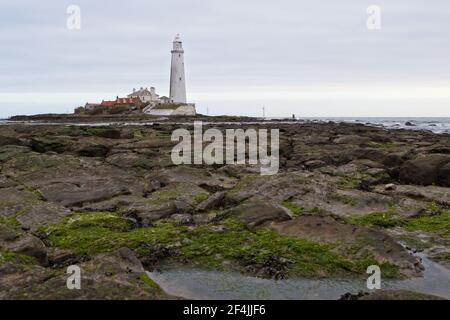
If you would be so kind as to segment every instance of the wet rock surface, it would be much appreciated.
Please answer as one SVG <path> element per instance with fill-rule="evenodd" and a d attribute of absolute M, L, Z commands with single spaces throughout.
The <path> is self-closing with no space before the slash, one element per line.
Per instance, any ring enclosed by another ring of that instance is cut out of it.
<path fill-rule="evenodd" d="M 404 290 L 378 290 L 370 293 L 368 292 L 360 292 L 356 294 L 347 293 L 341 296 L 340 300 L 446 300 L 437 296 L 420 293 Z"/>
<path fill-rule="evenodd" d="M 221 130 L 246 127 L 238 121 L 248 121 L 248 127 L 280 129 L 280 167 L 278 175 L 261 176 L 258 165 L 173 165 L 170 156 L 174 143 L 169 139 L 173 130 L 180 127 L 192 130 L 191 119 L 183 118 L 173 122 L 137 125 L 73 126 L 66 124 L 29 125 L 17 123 L 0 126 L 0 298 L 75 298 L 122 299 L 127 298 L 160 299 L 169 298 L 143 274 L 142 263 L 150 269 L 164 262 L 238 271 L 259 277 L 281 279 L 298 276 L 311 277 L 364 277 L 367 265 L 377 263 L 392 277 L 419 277 L 423 270 L 422 262 L 410 252 L 422 251 L 444 267 L 450 266 L 450 231 L 449 136 L 417 131 L 397 130 L 393 131 L 356 124 L 318 123 L 258 123 L 255 119 L 209 118 L 210 125 Z M 86 272 L 86 291 L 76 293 L 66 290 L 65 266 L 78 263 Z M 45 121 L 59 122 L 65 120 L 51 117 Z"/>

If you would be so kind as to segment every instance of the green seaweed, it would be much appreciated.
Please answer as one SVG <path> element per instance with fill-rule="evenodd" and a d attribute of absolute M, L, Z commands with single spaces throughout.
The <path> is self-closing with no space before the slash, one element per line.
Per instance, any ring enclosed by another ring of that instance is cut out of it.
<path fill-rule="evenodd" d="M 139 278 L 140 280 L 150 287 L 154 289 L 158 289 L 159 290 L 161 289 L 159 285 L 149 277 L 146 273 L 142 273 Z"/>
<path fill-rule="evenodd" d="M 295 215 L 300 215 L 304 212 L 305 208 L 301 206 L 292 201 L 292 200 L 289 199 L 284 201 L 280 204 L 284 207 L 288 209 Z"/>
<path fill-rule="evenodd" d="M 8 262 L 12 262 L 24 264 L 35 264 L 37 263 L 35 258 L 33 257 L 22 254 L 14 253 L 13 252 L 0 250 L 0 265 L 1 265 Z"/>
<path fill-rule="evenodd" d="M 241 258 L 250 255 L 258 262 L 262 262 L 272 256 L 276 256 L 286 259 L 289 263 L 290 272 L 297 275 L 310 276 L 329 274 L 357 273 L 362 274 L 370 261 L 357 257 L 346 257 L 333 251 L 334 245 L 315 242 L 297 237 L 283 236 L 273 230 L 263 227 L 250 232 L 237 220 L 230 218 L 223 221 L 218 231 L 218 225 L 211 224 L 193 227 L 181 226 L 170 220 L 162 220 L 157 222 L 151 227 L 130 229 L 129 221 L 112 213 L 97 212 L 77 214 L 56 225 L 44 228 L 49 240 L 54 246 L 71 250 L 79 255 L 88 255 L 111 251 L 126 246 L 136 250 L 143 243 L 159 243 L 169 246 L 176 244 L 176 253 L 170 259 L 176 262 L 184 262 L 205 267 L 221 268 L 224 261 L 232 261 L 238 265 L 242 263 Z"/>

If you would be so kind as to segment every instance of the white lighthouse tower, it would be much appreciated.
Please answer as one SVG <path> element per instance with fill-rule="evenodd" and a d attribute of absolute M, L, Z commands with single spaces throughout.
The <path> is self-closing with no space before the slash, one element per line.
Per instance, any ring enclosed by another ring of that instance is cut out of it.
<path fill-rule="evenodd" d="M 182 42 L 178 33 L 173 42 L 173 49 L 171 52 L 171 63 L 170 86 L 170 101 L 173 103 L 179 103 L 186 104 L 186 87 L 185 83 L 184 62 L 184 51 L 182 47 Z"/>

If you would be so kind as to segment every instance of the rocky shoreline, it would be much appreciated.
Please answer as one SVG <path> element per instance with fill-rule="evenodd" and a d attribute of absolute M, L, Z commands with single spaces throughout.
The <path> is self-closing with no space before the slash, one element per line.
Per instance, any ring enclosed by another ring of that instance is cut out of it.
<path fill-rule="evenodd" d="M 185 117 L 166 119 L 147 117 L 91 117 L 43 115 L 28 117 L 15 117 L 0 129 L 0 299 L 173 299 L 144 273 L 165 264 L 194 266 L 217 270 L 231 270 L 263 278 L 286 279 L 295 277 L 332 278 L 366 277 L 366 266 L 378 264 L 385 278 L 420 278 L 424 269 L 420 259 L 411 253 L 419 250 L 441 265 L 450 268 L 450 136 L 417 131 L 399 130 L 393 131 L 361 124 L 261 122 L 254 118 L 224 117 Z M 193 120 L 201 120 L 218 129 L 243 128 L 242 123 L 255 128 L 280 129 L 280 172 L 273 176 L 261 176 L 256 166 L 218 165 L 175 166 L 171 161 L 170 152 L 175 143 L 170 140 L 172 130 L 182 127 L 191 130 Z M 78 264 L 83 271 L 83 290 L 67 290 L 66 285 L 66 266 Z M 427 298 L 423 296 L 398 292 L 385 294 L 384 298 Z M 39 126 L 26 125 L 26 121 L 39 121 Z M 101 125 L 81 126 L 73 124 L 94 123 Z M 359 296 L 347 295 L 348 300 Z"/>

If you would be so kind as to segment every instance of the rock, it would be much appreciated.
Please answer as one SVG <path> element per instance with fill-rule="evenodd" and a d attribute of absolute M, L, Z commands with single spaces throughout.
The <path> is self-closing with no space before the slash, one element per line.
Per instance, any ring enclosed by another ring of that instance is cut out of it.
<path fill-rule="evenodd" d="M 19 139 L 14 137 L 4 136 L 0 136 L 0 146 L 13 145 L 23 145 L 22 141 Z"/>
<path fill-rule="evenodd" d="M 69 137 L 65 138 L 61 137 L 36 137 L 31 139 L 31 146 L 32 150 L 41 153 L 51 152 L 62 153 L 70 149 L 70 144 Z"/>
<path fill-rule="evenodd" d="M 380 185 L 375 187 L 374 191 L 377 193 L 390 195 L 403 200 L 408 199 L 409 201 L 418 199 L 423 201 L 422 205 L 430 206 L 429 205 L 430 202 L 434 202 L 442 204 L 444 206 L 450 206 L 450 193 L 448 192 L 448 188 L 436 186 L 430 186 L 408 185 L 396 185 L 395 190 L 387 191 L 384 189 L 384 185 Z M 418 203 L 415 205 L 419 205 L 419 210 L 422 206 Z"/>
<path fill-rule="evenodd" d="M 376 290 L 370 293 L 361 296 L 356 300 L 445 300 L 445 299 L 437 296 L 416 292 L 405 290 L 386 290 L 380 289 L 382 290 Z"/>
<path fill-rule="evenodd" d="M 415 124 L 411 123 L 413 122 L 408 121 L 406 123 L 405 121 L 405 126 L 415 126 Z"/>
<path fill-rule="evenodd" d="M 54 267 L 59 267 L 66 266 L 74 264 L 78 262 L 78 259 L 72 251 L 55 248 L 49 248 L 48 251 L 48 256 L 49 264 L 53 266 Z"/>
<path fill-rule="evenodd" d="M 7 245 L 8 250 L 13 251 L 11 252 L 27 255 L 35 258 L 41 265 L 45 266 L 49 265 L 48 264 L 47 250 L 43 242 L 39 239 L 31 235 L 27 235 L 14 242 Z"/>
<path fill-rule="evenodd" d="M 160 219 L 167 218 L 174 214 L 178 213 L 178 209 L 174 202 L 167 202 L 169 203 L 153 204 L 150 203 L 146 205 L 144 204 L 135 204 L 129 207 L 128 211 L 127 216 L 131 216 L 136 218 L 141 226 L 145 227 L 150 226 L 152 222 L 156 221 Z"/>
<path fill-rule="evenodd" d="M 450 186 L 447 182 L 450 182 L 446 180 L 446 167 L 444 166 L 450 162 L 450 155 L 445 155 L 433 154 L 420 157 L 413 160 L 406 161 L 401 167 L 399 173 L 399 178 L 402 182 L 420 185 L 427 185 L 438 184 L 444 186 Z"/>
<path fill-rule="evenodd" d="M 396 185 L 391 183 L 390 184 L 386 184 L 384 188 L 386 191 L 391 191 L 396 189 Z"/>
<path fill-rule="evenodd" d="M 320 242 L 332 243 L 341 245 L 345 244 L 364 243 L 364 246 L 360 250 L 364 251 L 367 250 L 379 261 L 384 261 L 396 265 L 402 273 L 408 276 L 420 276 L 423 270 L 423 267 L 418 259 L 410 254 L 406 249 L 391 238 L 391 237 L 379 230 L 342 223 L 330 217 L 311 216 L 303 215 L 292 220 L 281 222 L 275 222 L 271 224 L 272 228 L 282 235 L 293 236 Z"/>
<path fill-rule="evenodd" d="M 123 139 L 132 139 L 134 138 L 134 134 L 133 130 L 129 129 L 125 129 L 121 131 L 120 138 Z"/>
<path fill-rule="evenodd" d="M 147 270 L 152 270 L 156 269 L 163 259 L 173 256 L 177 254 L 176 246 L 172 245 L 166 245 L 158 241 L 150 243 L 146 243 L 144 242 L 140 244 L 138 249 L 139 253 L 139 258 L 142 263 Z"/>
<path fill-rule="evenodd" d="M 105 128 L 99 127 L 101 128 L 89 128 L 88 131 L 89 134 L 94 136 L 99 137 L 111 139 L 121 139 L 122 137 L 121 132 L 119 129 L 109 128 Z"/>
<path fill-rule="evenodd" d="M 119 153 L 113 154 L 107 157 L 106 162 L 120 168 L 127 168 L 140 167 L 149 169 L 153 166 L 150 160 L 144 155 L 129 152 L 125 153 Z"/>
<path fill-rule="evenodd" d="M 199 204 L 196 209 L 198 211 L 206 211 L 210 209 L 216 208 L 222 204 L 225 198 L 226 194 L 226 192 L 222 191 L 223 192 L 218 192 L 214 194 Z"/>
<path fill-rule="evenodd" d="M 122 248 L 113 252 L 95 256 L 91 260 L 78 264 L 81 270 L 81 290 L 69 290 L 66 286 L 67 276 L 65 268 L 55 269 L 43 268 L 39 266 L 32 266 L 5 264 L 0 266 L 0 299 L 48 299 L 53 300 L 57 299 L 72 300 L 76 299 L 87 300 L 110 300 L 141 299 L 152 300 L 173 298 L 162 291 L 160 287 L 149 278 L 140 262 L 130 249 Z"/>
<path fill-rule="evenodd" d="M 356 149 L 349 150 L 350 156 L 355 159 L 367 159 L 375 162 L 380 163 L 388 167 L 392 167 L 400 165 L 403 161 L 403 154 L 398 152 L 388 152 L 373 148 L 362 148 Z"/>
<path fill-rule="evenodd" d="M 85 146 L 80 149 L 77 151 L 78 155 L 86 157 L 105 157 L 108 153 L 110 149 L 108 147 L 104 145 L 91 144 L 86 146 Z"/>
<path fill-rule="evenodd" d="M 446 164 L 439 168 L 438 172 L 437 183 L 439 185 L 447 187 L 450 187 L 450 162 Z"/>
<path fill-rule="evenodd" d="M 289 214 L 286 209 L 282 208 L 282 207 L 259 201 L 252 200 L 243 203 L 229 210 L 224 214 L 227 216 L 232 216 L 236 217 L 240 220 L 250 229 L 260 225 L 266 222 L 279 221 L 283 221 L 291 219 Z"/>
<path fill-rule="evenodd" d="M 235 186 L 237 182 L 237 178 L 232 178 L 220 172 L 207 170 L 194 167 L 180 166 L 175 166 L 177 167 L 164 169 L 157 172 L 157 176 L 155 178 L 163 184 L 178 183 L 188 183 L 197 185 L 211 192 L 221 191 L 224 189 L 229 189 Z"/>
<path fill-rule="evenodd" d="M 333 140 L 333 143 L 338 144 L 347 144 L 358 145 L 366 143 L 370 141 L 370 138 L 362 136 L 356 135 L 346 135 L 342 136 Z"/>
<path fill-rule="evenodd" d="M 193 218 L 191 214 L 175 214 L 170 217 L 173 219 L 178 223 L 182 225 L 184 225 L 189 224 L 193 222 Z"/>
<path fill-rule="evenodd" d="M 381 168 L 370 168 L 366 170 L 366 173 L 373 176 L 379 176 L 386 172 L 386 170 Z"/>
<path fill-rule="evenodd" d="M 124 247 L 117 250 L 117 254 L 120 258 L 118 267 L 123 270 L 127 272 L 132 272 L 142 274 L 140 273 L 145 272 L 145 271 L 140 261 L 129 248 Z"/>
<path fill-rule="evenodd" d="M 18 188 L 3 188 L 0 193 L 0 216 L 9 217 L 15 216 L 15 219 L 20 223 L 23 228 L 27 228 L 35 230 L 42 226 L 58 222 L 63 218 L 71 213 L 69 210 L 57 204 L 41 200 L 39 195 L 25 190 L 21 190 Z"/>
<path fill-rule="evenodd" d="M 206 224 L 212 222 L 215 218 L 216 220 L 217 215 L 215 214 L 200 213 L 198 214 L 194 214 L 193 217 L 193 223 L 196 224 Z"/>
<path fill-rule="evenodd" d="M 0 188 L 8 188 L 17 186 L 19 184 L 15 181 L 14 181 L 7 177 L 2 175 L 0 175 Z"/>
<path fill-rule="evenodd" d="M 18 232 L 12 228 L 11 228 L 6 225 L 0 224 L 0 241 L 11 241 L 17 239 L 19 236 L 19 232 Z"/>
<path fill-rule="evenodd" d="M 309 169 L 313 169 L 322 167 L 326 165 L 326 162 L 325 162 L 321 160 L 311 160 L 304 163 L 305 167 Z"/>
<path fill-rule="evenodd" d="M 256 277 L 266 278 L 270 279 L 281 280 L 285 279 L 287 276 L 289 263 L 291 262 L 286 259 L 273 255 L 266 258 L 262 261 L 253 255 L 251 254 L 249 255 L 244 255 L 240 256 L 241 263 L 245 266 L 246 272 Z"/>
<path fill-rule="evenodd" d="M 88 181 L 80 186 L 67 183 L 56 183 L 44 186 L 40 189 L 45 198 L 50 201 L 59 203 L 66 207 L 80 207 L 87 203 L 96 202 L 109 199 L 119 195 L 129 194 L 130 192 L 127 187 L 118 185 L 117 183 L 106 178 L 107 179 L 99 179 L 99 181 L 94 184 L 98 186 L 95 188 L 91 188 Z M 99 183 L 103 180 L 103 184 Z"/>

